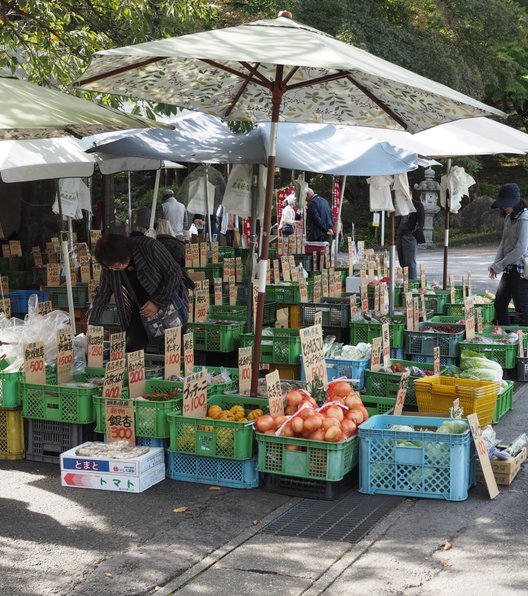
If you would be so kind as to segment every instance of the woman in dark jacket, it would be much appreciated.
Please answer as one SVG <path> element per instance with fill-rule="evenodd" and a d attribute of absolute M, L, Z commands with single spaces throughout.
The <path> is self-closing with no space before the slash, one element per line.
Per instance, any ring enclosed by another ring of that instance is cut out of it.
<path fill-rule="evenodd" d="M 142 317 L 152 317 L 160 310 L 174 303 L 178 305 L 180 324 L 185 327 L 188 317 L 188 290 L 184 280 L 185 273 L 162 243 L 143 235 L 130 237 L 106 233 L 96 244 L 94 255 L 102 267 L 101 279 L 88 315 L 88 323 L 97 325 L 104 311 L 107 307 L 113 293 L 115 296 L 116 306 L 122 326 L 127 334 L 127 352 L 146 348 L 149 339 L 143 324 Z"/>

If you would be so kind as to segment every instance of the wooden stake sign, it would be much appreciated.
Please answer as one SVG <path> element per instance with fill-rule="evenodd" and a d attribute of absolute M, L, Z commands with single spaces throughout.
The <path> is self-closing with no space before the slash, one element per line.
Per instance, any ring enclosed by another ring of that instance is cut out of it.
<path fill-rule="evenodd" d="M 242 283 L 244 278 L 243 274 L 242 259 L 241 257 L 236 257 L 235 262 L 235 273 L 236 283 Z"/>
<path fill-rule="evenodd" d="M 468 272 L 467 275 L 467 286 L 468 296 L 471 296 L 472 294 L 472 276 L 471 272 Z"/>
<path fill-rule="evenodd" d="M 193 254 L 191 244 L 185 244 L 185 268 L 188 269 L 192 268 L 193 264 L 192 260 L 192 256 Z"/>
<path fill-rule="evenodd" d="M 327 297 L 329 296 L 328 283 L 328 269 L 322 269 L 321 273 L 322 287 L 322 297 Z"/>
<path fill-rule="evenodd" d="M 200 267 L 200 254 L 199 247 L 198 243 L 191 243 L 192 251 L 192 264 L 193 268 Z"/>
<path fill-rule="evenodd" d="M 469 341 L 475 337 L 475 324 L 473 298 L 469 297 L 464 300 L 464 311 L 466 338 Z"/>
<path fill-rule="evenodd" d="M 317 377 L 321 380 L 325 389 L 328 383 L 326 367 L 323 350 L 323 335 L 321 325 L 315 324 L 315 325 L 305 328 L 299 330 L 299 332 L 306 382 L 311 384 Z"/>
<path fill-rule="evenodd" d="M 88 284 L 88 301 L 90 304 L 93 302 L 97 289 L 99 285 L 99 282 L 95 280 L 91 280 Z"/>
<path fill-rule="evenodd" d="M 39 246 L 35 246 L 37 247 L 32 247 L 32 254 L 34 265 L 34 267 L 39 268 L 43 267 L 43 263 L 42 254 Z"/>
<path fill-rule="evenodd" d="M 128 374 L 129 394 L 130 398 L 134 399 L 145 396 L 146 381 L 145 380 L 145 367 L 144 350 L 138 350 L 138 351 L 127 353 L 127 364 Z"/>
<path fill-rule="evenodd" d="M 181 373 L 181 327 L 173 327 L 165 330 L 164 339 L 165 354 L 164 361 L 164 376 L 165 380 L 171 380 L 175 377 L 179 377 Z"/>
<path fill-rule="evenodd" d="M 22 257 L 22 249 L 20 240 L 10 240 L 9 243 L 10 252 L 10 256 Z"/>
<path fill-rule="evenodd" d="M 273 283 L 277 285 L 280 284 L 281 279 L 280 278 L 280 273 L 279 260 L 274 258 L 273 263 Z"/>
<path fill-rule="evenodd" d="M 265 376 L 267 394 L 269 411 L 270 415 L 275 416 L 284 416 L 284 406 L 282 398 L 282 392 L 279 373 L 278 370 L 275 370 Z"/>
<path fill-rule="evenodd" d="M 351 237 L 347 237 L 348 249 L 349 270 L 348 274 L 351 278 L 353 275 L 354 252 L 354 249 L 353 242 Z"/>
<path fill-rule="evenodd" d="M 403 409 L 404 404 L 409 382 L 409 372 L 406 371 L 401 374 L 401 376 L 394 409 L 393 414 L 396 416 L 400 416 Z"/>
<path fill-rule="evenodd" d="M 183 337 L 184 359 L 184 376 L 186 377 L 194 372 L 194 343 L 193 332 L 188 332 Z"/>
<path fill-rule="evenodd" d="M 188 417 L 205 418 L 207 414 L 207 371 L 203 368 L 201 371 L 187 375 L 184 379 L 183 392 L 183 416 Z"/>
<path fill-rule="evenodd" d="M 426 278 L 425 269 L 422 263 L 420 266 L 420 282 L 421 288 L 425 290 L 426 288 Z"/>
<path fill-rule="evenodd" d="M 234 282 L 229 282 L 229 305 L 234 306 L 236 305 L 237 299 L 237 288 Z"/>
<path fill-rule="evenodd" d="M 403 270 L 403 289 L 404 293 L 407 293 L 409 290 L 409 284 L 408 271 L 408 267 L 404 267 Z"/>
<path fill-rule="evenodd" d="M 242 347 L 238 349 L 238 358 L 239 380 L 239 393 L 243 395 L 249 395 L 251 387 L 252 369 L 252 349 L 251 345 L 246 347 Z"/>
<path fill-rule="evenodd" d="M 219 243 L 217 242 L 212 242 L 212 247 L 211 260 L 213 264 L 215 264 L 219 263 Z"/>
<path fill-rule="evenodd" d="M 81 283 L 89 283 L 91 279 L 90 257 L 84 256 L 79 259 L 80 263 L 80 267 Z"/>
<path fill-rule="evenodd" d="M 25 379 L 27 383 L 41 384 L 42 385 L 46 384 L 45 358 L 44 351 L 44 342 L 41 341 L 25 344 L 24 349 L 24 363 Z"/>
<path fill-rule="evenodd" d="M 60 286 L 60 265 L 56 263 L 49 263 L 47 266 L 47 285 L 51 287 L 56 287 Z"/>
<path fill-rule="evenodd" d="M 110 350 L 109 359 L 110 361 L 119 360 L 125 360 L 126 332 L 119 332 L 110 335 Z"/>
<path fill-rule="evenodd" d="M 499 493 L 495 477 L 492 469 L 490 460 L 482 435 L 482 431 L 479 424 L 478 415 L 475 413 L 467 415 L 467 418 L 481 467 L 488 490 L 490 499 L 494 499 Z"/>
<path fill-rule="evenodd" d="M 220 278 L 214 278 L 214 304 L 217 305 L 222 305 L 223 303 L 223 296 L 222 279 Z"/>
<path fill-rule="evenodd" d="M 117 399 L 121 397 L 123 380 L 125 369 L 125 359 L 118 359 L 120 360 L 109 361 L 106 365 L 103 387 L 103 396 L 110 398 Z"/>
<path fill-rule="evenodd" d="M 408 292 L 403 296 L 405 296 L 406 316 L 406 325 L 408 331 L 414 331 L 414 314 L 413 301 L 413 297 L 412 293 Z"/>
<path fill-rule="evenodd" d="M 119 441 L 127 441 L 129 446 L 134 448 L 136 443 L 135 432 L 134 402 L 130 400 L 114 399 L 105 400 L 105 421 L 106 439 L 108 443 L 113 443 Z"/>
<path fill-rule="evenodd" d="M 8 244 L 3 244 L 2 247 L 2 255 L 4 258 L 8 258 L 11 256 L 11 252 L 10 247 Z"/>
<path fill-rule="evenodd" d="M 9 294 L 9 277 L 7 276 L 1 276 L 0 278 L 1 288 L 1 292 L 3 296 Z"/>
<path fill-rule="evenodd" d="M 521 329 L 517 331 L 518 339 L 518 355 L 520 358 L 524 358 L 524 333 Z"/>
<path fill-rule="evenodd" d="M 456 291 L 454 277 L 455 276 L 451 275 L 449 277 L 450 297 L 450 303 L 452 303 L 452 304 L 456 302 Z"/>
<path fill-rule="evenodd" d="M 205 290 L 201 289 L 195 292 L 195 300 L 194 321 L 195 323 L 203 322 L 207 319 L 208 315 L 209 305 L 209 292 Z"/>
<path fill-rule="evenodd" d="M 375 314 L 379 314 L 380 312 L 380 287 L 381 286 L 377 285 L 374 288 L 374 310 Z"/>
<path fill-rule="evenodd" d="M 308 298 L 308 290 L 307 283 L 304 277 L 305 276 L 300 276 L 299 279 L 299 283 L 300 301 L 303 303 L 307 303 L 309 299 Z"/>
<path fill-rule="evenodd" d="M 322 329 L 323 323 L 323 315 L 322 311 L 316 311 L 314 314 L 314 325 L 319 325 Z"/>
<path fill-rule="evenodd" d="M 88 347 L 87 360 L 87 366 L 90 368 L 103 368 L 104 344 L 104 326 L 96 326 L 88 325 L 87 332 Z"/>
<path fill-rule="evenodd" d="M 427 320 L 427 316 L 426 303 L 425 296 L 424 294 L 420 294 L 420 302 L 422 321 L 426 322 L 425 321 Z"/>
<path fill-rule="evenodd" d="M 374 372 L 379 371 L 381 363 L 382 337 L 377 337 L 372 339 L 371 344 L 372 345 L 371 362 L 370 370 Z"/>
<path fill-rule="evenodd" d="M 414 321 L 413 325 L 414 327 L 414 331 L 418 331 L 420 327 L 419 321 L 420 311 L 420 301 L 418 297 L 413 297 L 413 315 Z"/>
<path fill-rule="evenodd" d="M 0 312 L 5 314 L 6 318 L 11 318 L 11 300 L 8 298 L 2 298 L 4 299 L 0 299 Z"/>
<path fill-rule="evenodd" d="M 369 309 L 368 295 L 367 284 L 366 271 L 363 269 L 361 269 L 360 276 L 360 284 L 361 304 L 361 308 L 362 312 L 367 312 Z"/>
<path fill-rule="evenodd" d="M 381 326 L 382 332 L 383 367 L 390 367 L 390 328 L 389 323 L 383 323 Z"/>
<path fill-rule="evenodd" d="M 440 373 L 440 348 L 439 346 L 435 346 L 434 348 L 433 346 L 433 371 L 434 375 L 439 375 Z"/>
<path fill-rule="evenodd" d="M 73 363 L 73 336 L 71 326 L 66 326 L 58 332 L 57 337 L 57 384 L 69 382 L 72 380 Z"/>
<path fill-rule="evenodd" d="M 203 268 L 207 266 L 207 244 L 204 242 L 200 243 L 199 244 L 199 251 L 200 267 L 204 267 Z"/>
<path fill-rule="evenodd" d="M 297 270 L 294 257 L 291 254 L 288 258 L 289 260 L 290 270 L 291 280 L 294 282 L 298 282 L 299 277 L 298 274 L 298 270 Z"/>
<path fill-rule="evenodd" d="M 52 302 L 48 300 L 48 301 L 39 302 L 38 305 L 38 314 L 42 316 L 44 316 L 50 313 L 53 309 Z"/>
<path fill-rule="evenodd" d="M 350 297 L 350 320 L 352 321 L 356 321 L 360 318 L 359 315 L 359 311 L 357 303 L 357 295 L 353 293 Z"/>
<path fill-rule="evenodd" d="M 290 268 L 290 264 L 289 260 L 287 256 L 283 256 L 282 258 L 281 256 L 282 275 L 283 279 L 286 283 L 291 281 Z"/>
<path fill-rule="evenodd" d="M 100 230 L 90 230 L 90 244 L 92 249 L 94 248 L 97 242 L 102 236 L 102 231 Z"/>
<path fill-rule="evenodd" d="M 476 323 L 476 329 L 477 333 L 482 333 L 483 331 L 483 316 L 482 309 L 480 308 L 474 308 L 475 317 Z"/>
<path fill-rule="evenodd" d="M 313 296 L 313 302 L 317 304 L 320 303 L 321 299 L 321 275 L 316 275 L 315 277 L 314 275 Z"/>

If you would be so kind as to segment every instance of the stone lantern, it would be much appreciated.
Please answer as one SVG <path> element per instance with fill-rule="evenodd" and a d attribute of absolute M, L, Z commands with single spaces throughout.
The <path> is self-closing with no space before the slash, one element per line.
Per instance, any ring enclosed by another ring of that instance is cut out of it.
<path fill-rule="evenodd" d="M 433 239 L 434 217 L 440 210 L 438 202 L 440 191 L 440 183 L 434 180 L 435 173 L 432 168 L 427 168 L 424 173 L 426 179 L 418 184 L 414 184 L 414 189 L 420 192 L 420 200 L 424 206 L 425 214 L 424 234 L 425 240 L 424 247 L 429 248 L 434 247 Z"/>

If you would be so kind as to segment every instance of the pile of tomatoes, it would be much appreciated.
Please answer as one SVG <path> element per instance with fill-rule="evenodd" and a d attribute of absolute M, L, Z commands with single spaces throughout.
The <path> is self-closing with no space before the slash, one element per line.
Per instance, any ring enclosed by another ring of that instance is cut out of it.
<path fill-rule="evenodd" d="M 327 401 L 319 408 L 315 400 L 307 391 L 300 389 L 290 390 L 285 397 L 285 416 L 262 415 L 255 420 L 255 429 L 260 433 L 330 442 L 340 442 L 356 435 L 358 426 L 368 418 L 368 413 L 360 397 L 347 381 L 334 381 L 329 383 L 327 391 Z"/>

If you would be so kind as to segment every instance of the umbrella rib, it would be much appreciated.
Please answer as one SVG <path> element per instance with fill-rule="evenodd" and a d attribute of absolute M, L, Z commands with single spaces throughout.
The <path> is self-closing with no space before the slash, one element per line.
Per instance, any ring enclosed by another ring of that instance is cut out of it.
<path fill-rule="evenodd" d="M 265 87 L 269 89 L 271 88 L 271 82 L 267 79 L 261 75 L 261 74 L 248 64 L 240 63 L 250 70 L 251 74 L 247 74 L 236 70 L 230 67 L 212 60 L 203 60 L 203 62 L 220 69 L 235 75 L 236 76 L 244 79 L 249 83 L 251 82 Z M 258 78 L 254 78 L 253 74 Z"/>
<path fill-rule="evenodd" d="M 88 84 L 120 74 L 160 61 L 164 60 L 168 57 L 156 57 L 147 60 L 106 72 L 86 79 L 82 79 L 74 83 L 74 86 L 80 86 Z"/>

